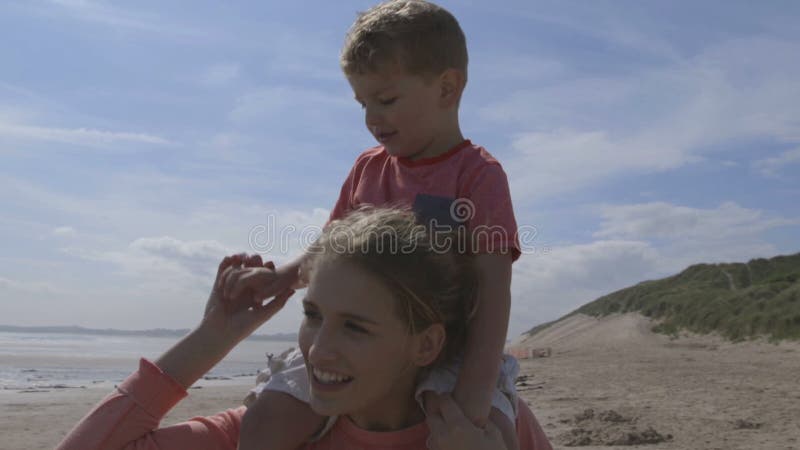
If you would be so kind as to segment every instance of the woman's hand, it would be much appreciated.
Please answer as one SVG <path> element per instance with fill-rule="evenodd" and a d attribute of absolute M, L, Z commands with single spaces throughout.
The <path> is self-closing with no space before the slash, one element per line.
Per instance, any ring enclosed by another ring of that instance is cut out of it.
<path fill-rule="evenodd" d="M 225 287 L 245 273 L 253 268 L 264 268 L 274 271 L 275 267 L 271 261 L 264 263 L 259 255 L 250 255 L 238 254 L 225 257 L 220 264 L 212 290 L 206 305 L 205 312 L 201 325 L 207 332 L 219 335 L 220 339 L 233 343 L 234 345 L 251 334 L 282 308 L 295 291 L 291 289 L 284 290 L 267 303 L 262 305 L 261 299 L 255 297 L 251 290 L 240 290 L 235 297 L 226 298 L 224 294 Z"/>
<path fill-rule="evenodd" d="M 242 340 L 248 336 L 273 315 L 282 308 L 294 291 L 288 290 L 275 297 L 272 301 L 264 305 L 258 302 L 231 301 L 223 298 L 222 289 L 226 278 L 248 267 L 265 266 L 259 256 L 233 255 L 223 259 L 219 266 L 215 282 L 205 308 L 205 313 L 200 325 L 179 341 L 156 360 L 155 364 L 185 388 L 190 386 L 219 362 Z"/>
<path fill-rule="evenodd" d="M 489 422 L 484 429 L 475 426 L 466 416 L 454 400 L 448 395 L 443 395 L 438 399 L 439 413 L 430 412 L 426 420 L 430 430 L 430 434 L 427 447 L 431 450 L 507 450 L 502 435 L 498 429 L 493 423 Z"/>

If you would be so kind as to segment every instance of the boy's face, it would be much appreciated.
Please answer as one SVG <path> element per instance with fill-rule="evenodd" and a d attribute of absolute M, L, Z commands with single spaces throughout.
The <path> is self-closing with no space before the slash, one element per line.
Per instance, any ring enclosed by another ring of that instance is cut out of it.
<path fill-rule="evenodd" d="M 448 110 L 441 100 L 441 81 L 435 77 L 428 79 L 422 76 L 409 74 L 403 70 L 392 70 L 386 69 L 376 73 L 352 74 L 347 77 L 357 100 L 365 111 L 365 120 L 367 128 L 377 141 L 383 145 L 388 153 L 395 156 L 416 159 L 434 155 L 449 149 L 441 147 L 450 143 L 440 141 L 446 139 L 446 119 Z"/>

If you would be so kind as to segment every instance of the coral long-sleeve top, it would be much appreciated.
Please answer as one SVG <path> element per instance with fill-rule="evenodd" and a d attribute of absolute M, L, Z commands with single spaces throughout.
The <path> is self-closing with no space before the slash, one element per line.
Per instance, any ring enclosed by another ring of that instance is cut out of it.
<path fill-rule="evenodd" d="M 167 412 L 188 394 L 184 388 L 148 360 L 142 358 L 139 368 L 83 418 L 58 446 L 56 450 L 115 450 L 119 449 L 146 450 L 236 450 L 242 418 L 246 408 L 229 409 L 211 416 L 194 418 L 175 425 L 159 428 L 160 422 Z M 390 432 L 376 432 L 360 429 L 346 417 L 342 417 L 325 437 L 317 442 L 306 444 L 304 450 L 374 449 L 387 450 L 425 450 L 429 430 L 424 422 L 406 429 Z M 550 444 L 533 414 L 524 402 L 520 401 L 517 428 L 521 450 L 551 450 Z"/>

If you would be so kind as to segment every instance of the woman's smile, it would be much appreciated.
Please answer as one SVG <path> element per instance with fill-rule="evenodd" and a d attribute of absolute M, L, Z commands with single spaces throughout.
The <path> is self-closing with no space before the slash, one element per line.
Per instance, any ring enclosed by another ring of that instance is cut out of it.
<path fill-rule="evenodd" d="M 335 372 L 323 370 L 312 366 L 310 366 L 312 384 L 312 388 L 318 391 L 325 392 L 333 392 L 341 390 L 350 385 L 354 378 L 352 377 Z"/>

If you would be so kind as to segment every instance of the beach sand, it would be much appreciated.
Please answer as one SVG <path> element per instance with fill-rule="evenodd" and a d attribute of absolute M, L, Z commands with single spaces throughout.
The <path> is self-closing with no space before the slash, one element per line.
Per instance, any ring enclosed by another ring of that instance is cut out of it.
<path fill-rule="evenodd" d="M 674 340 L 652 333 L 650 320 L 636 314 L 614 315 L 601 320 L 583 316 L 574 316 L 517 345 L 552 349 L 551 357 L 521 360 L 521 374 L 528 377 L 518 388 L 535 413 L 556 448 L 607 449 L 730 449 L 769 450 L 800 449 L 800 343 L 776 345 L 764 342 L 729 343 L 719 338 L 704 336 L 686 336 Z"/>
<path fill-rule="evenodd" d="M 22 393 L 15 391 L 0 391 L 0 450 L 52 450 L 75 424 L 99 401 L 113 390 L 113 385 L 88 387 L 84 389 L 57 389 L 46 392 Z M 176 423 L 194 416 L 210 415 L 228 408 L 240 406 L 245 395 L 253 385 L 254 377 L 245 379 L 216 383 L 208 382 L 199 389 L 189 389 L 189 396 L 177 405 L 167 416 L 161 424 L 165 425 Z"/>
<path fill-rule="evenodd" d="M 650 332 L 650 323 L 641 316 L 630 314 L 599 320 L 582 316 L 575 316 L 518 345 L 552 348 L 552 356 L 521 361 L 520 395 L 529 403 L 556 448 L 603 449 L 781 449 L 800 449 L 800 343 L 775 345 L 763 342 L 727 343 L 718 338 L 691 336 L 673 340 Z M 67 389 L 33 393 L 0 390 L 0 450 L 50 450 L 93 405 L 111 391 L 113 386 L 94 386 L 86 389 Z M 171 424 L 196 415 L 212 414 L 230 407 L 238 406 L 253 380 L 244 378 L 225 383 L 208 382 L 203 388 L 190 390 L 190 395 L 171 412 L 163 423 Z"/>

